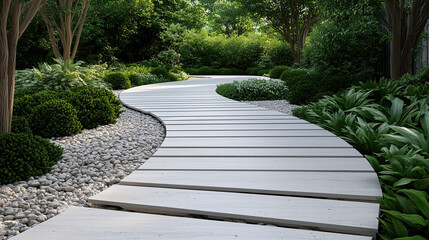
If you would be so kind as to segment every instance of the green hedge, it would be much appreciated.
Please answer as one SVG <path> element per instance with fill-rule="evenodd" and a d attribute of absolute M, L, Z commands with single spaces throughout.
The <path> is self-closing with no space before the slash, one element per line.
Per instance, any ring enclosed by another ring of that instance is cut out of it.
<path fill-rule="evenodd" d="M 38 176 L 46 173 L 50 171 L 52 166 L 60 159 L 63 151 L 61 148 L 49 142 L 49 140 L 30 134 L 20 133 L 21 134 L 9 133 L 0 134 L 0 185 L 25 180 L 32 176 Z"/>

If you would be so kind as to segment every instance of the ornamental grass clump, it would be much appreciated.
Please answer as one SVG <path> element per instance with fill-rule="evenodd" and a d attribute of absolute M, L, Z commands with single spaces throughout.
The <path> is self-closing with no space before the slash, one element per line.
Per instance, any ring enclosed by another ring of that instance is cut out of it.
<path fill-rule="evenodd" d="M 281 82 L 271 80 L 255 79 L 248 79 L 250 80 L 239 81 L 235 81 L 232 83 L 218 85 L 216 91 L 219 94 L 225 97 L 239 101 L 245 101 L 268 100 L 274 100 L 285 99 L 288 93 L 287 87 Z"/>

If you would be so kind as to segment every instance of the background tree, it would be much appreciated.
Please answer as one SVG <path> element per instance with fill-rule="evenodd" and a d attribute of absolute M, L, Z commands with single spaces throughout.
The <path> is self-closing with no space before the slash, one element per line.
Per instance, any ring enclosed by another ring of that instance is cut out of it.
<path fill-rule="evenodd" d="M 47 28 L 54 55 L 57 58 L 62 58 L 64 61 L 68 59 L 74 59 L 76 55 L 84 23 L 87 17 L 87 13 L 90 6 L 90 0 L 58 0 L 54 1 L 48 1 L 41 10 L 40 13 L 44 20 Z M 60 45 L 62 49 L 62 55 L 60 52 Z"/>
<path fill-rule="evenodd" d="M 315 1 L 305 0 L 236 0 L 241 3 L 245 9 L 266 21 L 270 26 L 283 36 L 286 41 L 291 45 L 291 52 L 294 58 L 294 61 L 298 63 L 301 61 L 302 53 L 307 36 L 312 26 L 319 18 L 319 9 Z"/>
<path fill-rule="evenodd" d="M 46 1 L 47 0 L 31 0 L 27 1 L 15 0 L 2 0 L 0 3 L 0 80 L 0 133 L 11 132 L 11 125 L 13 109 L 13 105 L 15 82 L 16 56 L 17 46 L 18 40 L 22 35 L 36 14 Z"/>
<path fill-rule="evenodd" d="M 231 38 L 232 35 L 239 36 L 247 32 L 254 32 L 254 28 L 256 24 L 251 18 L 250 14 L 243 7 L 240 3 L 236 1 L 220 0 L 206 0 L 202 1 L 202 5 L 208 10 L 208 25 L 216 32 L 224 34 Z"/>
<path fill-rule="evenodd" d="M 425 0 L 385 0 L 386 13 L 387 17 L 386 21 L 390 27 L 391 33 L 391 45 L 392 45 L 390 61 L 391 67 L 391 78 L 398 78 L 409 72 L 412 56 L 412 51 L 414 47 L 416 47 L 429 18 L 429 1 Z"/>

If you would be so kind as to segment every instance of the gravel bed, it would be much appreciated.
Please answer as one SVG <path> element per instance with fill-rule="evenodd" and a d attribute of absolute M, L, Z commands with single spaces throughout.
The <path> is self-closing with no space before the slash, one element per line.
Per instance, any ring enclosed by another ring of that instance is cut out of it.
<path fill-rule="evenodd" d="M 295 107 L 296 108 L 301 106 L 291 104 L 285 100 L 268 100 L 266 101 L 244 101 L 244 102 L 249 104 L 254 105 L 276 111 L 284 113 L 290 115 L 292 115 L 292 111 Z"/>
<path fill-rule="evenodd" d="M 127 111 L 121 114 L 117 123 L 99 127 L 89 130 L 85 130 L 81 133 L 73 136 L 51 139 L 55 143 L 64 149 L 63 157 L 53 168 L 49 173 L 36 178 L 11 184 L 0 186 L 0 239 L 4 240 L 16 235 L 62 212 L 70 206 L 91 206 L 86 202 L 88 198 L 119 182 L 123 178 L 129 174 L 146 161 L 156 150 L 161 144 L 165 136 L 165 130 L 161 123 L 153 117 L 128 109 L 123 109 Z"/>

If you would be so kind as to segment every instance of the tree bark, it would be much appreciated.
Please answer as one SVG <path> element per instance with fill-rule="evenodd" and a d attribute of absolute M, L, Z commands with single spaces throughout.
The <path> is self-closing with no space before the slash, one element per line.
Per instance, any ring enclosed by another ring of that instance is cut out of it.
<path fill-rule="evenodd" d="M 87 13 L 90 5 L 90 0 L 62 0 L 54 3 L 49 10 L 47 6 L 42 9 L 41 14 L 48 30 L 51 44 L 54 54 L 56 58 L 61 58 L 65 61 L 69 58 L 73 60 L 75 58 L 78 48 L 84 23 L 87 17 Z M 60 41 L 57 40 L 55 33 L 59 34 Z M 57 12 L 60 12 L 57 18 L 53 15 Z M 62 53 L 58 50 L 60 45 L 62 49 Z"/>
<path fill-rule="evenodd" d="M 19 0 L 3 0 L 0 9 L 1 14 L 0 19 L 0 134 L 12 131 L 11 130 L 15 84 L 16 54 L 18 40 L 22 35 L 40 8 L 47 0 L 31 0 L 26 3 L 28 7 L 23 16 L 23 9 L 24 3 Z"/>
<path fill-rule="evenodd" d="M 411 10 L 405 5 L 407 4 L 405 0 L 385 0 L 387 17 L 388 17 L 387 21 L 390 27 L 392 36 L 391 43 L 391 55 L 390 59 L 391 75 L 392 78 L 399 78 L 410 71 L 412 56 L 412 50 L 418 43 L 420 37 L 429 18 L 429 2 L 422 0 L 413 0 L 412 3 Z"/>

